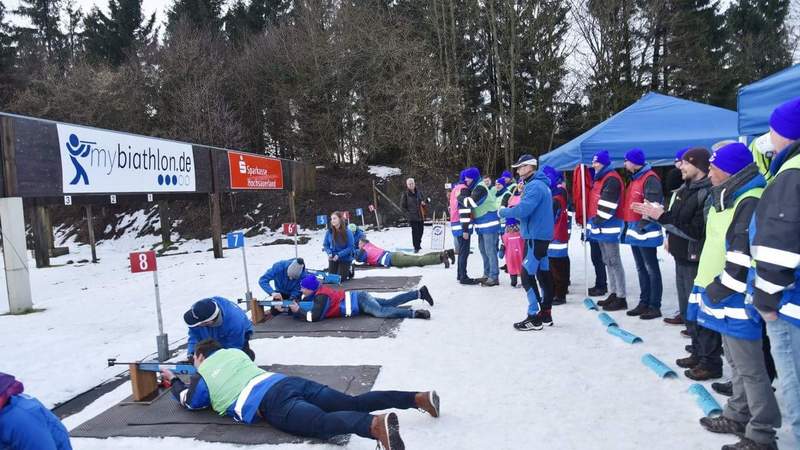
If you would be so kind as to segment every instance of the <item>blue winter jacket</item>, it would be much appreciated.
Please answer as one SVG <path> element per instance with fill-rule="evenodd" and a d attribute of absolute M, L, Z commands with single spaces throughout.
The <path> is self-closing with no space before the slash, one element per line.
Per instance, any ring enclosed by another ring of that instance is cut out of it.
<path fill-rule="evenodd" d="M 196 344 L 204 339 L 211 338 L 219 342 L 223 348 L 231 348 L 242 349 L 249 337 L 253 332 L 252 324 L 242 309 L 236 304 L 222 297 L 212 297 L 212 300 L 221 308 L 222 320 L 221 326 L 213 327 L 200 326 L 189 328 L 188 336 L 187 353 L 193 355 Z"/>
<path fill-rule="evenodd" d="M 347 263 L 348 262 L 352 262 L 354 255 L 355 247 L 355 243 L 353 235 L 348 229 L 345 229 L 347 240 L 345 244 L 337 243 L 333 237 L 332 230 L 329 228 L 324 238 L 323 246 L 324 252 L 330 256 L 338 255 L 339 261 Z"/>
<path fill-rule="evenodd" d="M 277 262 L 259 278 L 259 285 L 267 294 L 272 295 L 275 291 L 289 294 L 291 298 L 301 298 L 300 283 L 306 274 L 305 267 L 298 279 L 294 280 L 289 279 L 287 272 L 288 267 L 296 260 L 294 258 Z M 270 282 L 272 281 L 274 284 L 274 290 Z"/>
<path fill-rule="evenodd" d="M 538 171 L 524 182 L 524 190 L 519 204 L 511 208 L 502 208 L 499 212 L 500 217 L 518 219 L 520 223 L 520 234 L 523 239 L 544 240 L 549 241 L 553 239 L 554 231 L 554 221 L 551 192 L 549 186 L 549 179 L 542 171 Z"/>
<path fill-rule="evenodd" d="M 359 227 L 357 227 L 355 233 L 354 231 L 353 235 L 354 246 L 357 250 L 358 244 L 362 237 L 365 237 L 365 232 Z"/>
<path fill-rule="evenodd" d="M 69 435 L 65 427 L 52 412 L 36 399 L 24 394 L 19 394 L 11 397 L 8 402 L 0 411 L 0 447 L 4 450 L 72 450 L 69 439 Z"/>

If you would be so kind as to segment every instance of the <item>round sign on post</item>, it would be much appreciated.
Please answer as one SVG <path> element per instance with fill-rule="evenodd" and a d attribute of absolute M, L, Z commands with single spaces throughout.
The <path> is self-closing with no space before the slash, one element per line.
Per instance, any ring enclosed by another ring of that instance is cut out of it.
<path fill-rule="evenodd" d="M 142 252 L 133 252 L 129 254 L 131 273 L 153 272 L 153 274 L 159 334 L 157 337 L 158 360 L 163 361 L 169 359 L 168 337 L 163 331 L 163 321 L 160 302 L 159 283 L 158 284 L 156 255 L 154 251 L 146 251 Z"/>

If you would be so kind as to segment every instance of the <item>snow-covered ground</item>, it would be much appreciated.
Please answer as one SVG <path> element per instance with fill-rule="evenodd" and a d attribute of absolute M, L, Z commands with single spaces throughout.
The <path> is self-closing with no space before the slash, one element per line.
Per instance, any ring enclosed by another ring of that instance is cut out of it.
<path fill-rule="evenodd" d="M 388 178 L 393 176 L 397 176 L 401 175 L 402 171 L 398 168 L 394 168 L 385 166 L 372 165 L 368 167 L 368 172 L 378 178 L 383 179 Z"/>
<path fill-rule="evenodd" d="M 690 379 L 660 380 L 639 361 L 643 353 L 652 353 L 674 367 L 688 341 L 679 337 L 679 327 L 627 317 L 623 312 L 611 313 L 622 327 L 644 338 L 644 344 L 629 345 L 606 333 L 596 316 L 583 307 L 583 252 L 576 238 L 571 245 L 572 286 L 567 305 L 554 307 L 555 326 L 540 332 L 517 333 L 510 325 L 524 317 L 526 303 L 522 290 L 511 288 L 504 273 L 499 287 L 462 286 L 455 283 L 455 268 L 390 269 L 380 274 L 421 274 L 436 300 L 431 321 L 405 320 L 395 338 L 366 339 L 328 338 L 263 339 L 251 342 L 260 363 L 328 365 L 375 364 L 382 366 L 375 389 L 438 390 L 442 398 L 443 415 L 438 421 L 415 411 L 400 411 L 401 429 L 408 448 L 419 449 L 714 449 L 737 438 L 710 434 L 696 423 L 702 414 L 688 390 Z M 106 367 L 106 358 L 140 359 L 155 351 L 156 320 L 151 275 L 129 273 L 127 252 L 153 244 L 157 238 L 125 238 L 99 246 L 100 263 L 31 270 L 35 305 L 45 311 L 22 316 L 0 316 L 0 371 L 14 374 L 25 383 L 27 391 L 51 407 L 123 371 Z M 181 250 L 189 254 L 158 258 L 165 328 L 174 343 L 186 335 L 181 316 L 193 301 L 213 294 L 235 299 L 244 296 L 244 278 L 240 251 L 226 251 L 225 259 L 214 260 L 208 240 L 183 243 Z M 237 446 L 175 438 L 118 438 L 106 440 L 73 439 L 75 449 L 231 449 Z M 248 240 L 247 256 L 251 289 L 260 296 L 257 278 L 273 261 L 294 255 L 293 246 L 251 246 L 277 237 L 266 236 Z M 64 423 L 72 429 L 130 394 L 127 382 Z M 371 240 L 388 249 L 410 246 L 410 228 L 370 233 Z M 669 255 L 661 255 L 665 289 L 663 312 L 671 314 L 676 307 L 673 264 Z M 312 232 L 312 241 L 298 249 L 311 267 L 324 267 L 320 232 Z M 623 252 L 631 304 L 638 290 L 632 254 L 626 247 Z M 88 246 L 72 246 L 72 255 L 56 259 L 55 263 L 88 257 Z M 347 449 L 374 449 L 374 442 L 354 437 Z M 796 448 L 786 426 L 779 433 L 781 448 Z M 477 250 L 470 259 L 470 275 L 479 276 L 482 267 Z M 281 448 L 322 450 L 340 448 L 326 445 L 290 445 Z M 358 272 L 358 276 L 370 276 L 374 272 Z M 276 446 L 245 447 L 271 449 Z M 424 244 L 430 243 L 427 229 Z"/>

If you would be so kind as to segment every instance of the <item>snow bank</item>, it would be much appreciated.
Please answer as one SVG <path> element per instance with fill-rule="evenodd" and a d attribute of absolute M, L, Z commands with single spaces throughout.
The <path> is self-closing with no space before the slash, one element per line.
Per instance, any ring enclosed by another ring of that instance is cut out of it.
<path fill-rule="evenodd" d="M 385 179 L 390 177 L 402 175 L 401 169 L 384 166 L 371 165 L 373 166 L 369 166 L 369 173 L 380 179 Z"/>

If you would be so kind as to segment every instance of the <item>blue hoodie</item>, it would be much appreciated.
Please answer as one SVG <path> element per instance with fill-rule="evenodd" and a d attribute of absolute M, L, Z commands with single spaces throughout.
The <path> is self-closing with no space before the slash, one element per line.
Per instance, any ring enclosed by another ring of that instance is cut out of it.
<path fill-rule="evenodd" d="M 223 348 L 231 348 L 242 349 L 249 337 L 253 332 L 252 324 L 243 310 L 236 304 L 222 297 L 212 297 L 212 299 L 218 306 L 221 310 L 222 318 L 222 324 L 217 327 L 198 326 L 189 328 L 188 336 L 187 353 L 193 356 L 196 344 L 205 339 L 211 338 L 219 342 Z"/>
<path fill-rule="evenodd" d="M 305 266 L 298 280 L 292 280 L 288 278 L 287 271 L 288 267 L 296 260 L 294 258 L 277 262 L 259 278 L 259 286 L 268 294 L 271 295 L 276 291 L 289 294 L 291 298 L 301 298 L 300 283 L 306 273 Z M 274 290 L 270 284 L 270 280 L 275 284 Z"/>
<path fill-rule="evenodd" d="M 72 450 L 69 435 L 65 427 L 52 412 L 36 399 L 27 395 L 20 393 L 9 398 L 8 402 L 0 411 L 0 448 L 18 450 Z"/>
<path fill-rule="evenodd" d="M 324 238 L 323 246 L 324 252 L 330 256 L 337 255 L 339 256 L 339 261 L 347 263 L 353 260 L 355 249 L 355 241 L 352 232 L 345 227 L 345 231 L 347 239 L 347 243 L 343 244 L 336 242 L 333 236 L 332 229 L 329 228 Z"/>
<path fill-rule="evenodd" d="M 520 223 L 520 235 L 524 239 L 552 241 L 554 233 L 554 221 L 551 192 L 549 186 L 549 178 L 540 170 L 524 181 L 524 189 L 519 204 L 511 208 L 502 208 L 499 212 L 500 217 L 517 219 Z"/>

